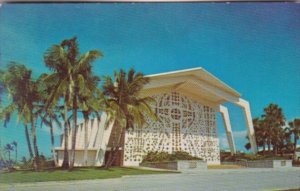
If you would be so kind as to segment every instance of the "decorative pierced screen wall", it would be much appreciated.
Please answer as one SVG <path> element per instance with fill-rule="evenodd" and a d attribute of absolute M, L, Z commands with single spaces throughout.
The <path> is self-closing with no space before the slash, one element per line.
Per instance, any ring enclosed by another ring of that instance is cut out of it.
<path fill-rule="evenodd" d="M 209 163 L 219 163 L 220 159 L 219 154 L 219 145 L 216 128 L 216 124 L 215 111 L 211 108 L 207 106 L 204 106 L 176 92 L 170 92 L 156 95 L 152 97 L 157 101 L 152 106 L 157 114 L 159 120 L 156 121 L 147 117 L 147 124 L 142 127 L 136 127 L 130 130 L 126 133 L 125 142 L 124 165 L 137 165 L 149 151 L 163 151 L 171 153 L 177 151 L 184 151 L 189 153 L 194 156 L 201 157 Z"/>

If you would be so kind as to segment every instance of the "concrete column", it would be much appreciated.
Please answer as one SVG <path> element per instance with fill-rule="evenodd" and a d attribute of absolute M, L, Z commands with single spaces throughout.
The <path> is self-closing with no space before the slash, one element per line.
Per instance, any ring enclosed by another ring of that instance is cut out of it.
<path fill-rule="evenodd" d="M 229 147 L 230 147 L 231 155 L 233 155 L 237 152 L 236 151 L 233 135 L 231 127 L 231 125 L 229 117 L 228 109 L 225 107 L 221 105 L 218 105 L 220 106 L 216 109 L 221 113 L 222 116 L 225 128 L 228 141 Z"/>
<path fill-rule="evenodd" d="M 251 115 L 249 102 L 240 98 L 239 99 L 235 104 L 241 107 L 243 110 L 246 121 L 246 123 L 248 130 L 248 135 L 251 146 L 251 149 L 254 155 L 255 154 L 257 153 L 257 146 L 256 142 L 254 129 L 252 120 L 252 116 Z"/>

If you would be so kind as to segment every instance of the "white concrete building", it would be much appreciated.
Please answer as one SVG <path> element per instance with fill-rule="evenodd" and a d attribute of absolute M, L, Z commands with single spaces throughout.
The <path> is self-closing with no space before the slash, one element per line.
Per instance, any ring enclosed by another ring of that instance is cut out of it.
<path fill-rule="evenodd" d="M 185 70 L 149 75 L 150 81 L 144 88 L 140 96 L 152 96 L 157 102 L 151 105 L 159 119 L 157 121 L 147 118 L 147 123 L 142 127 L 136 127 L 126 132 L 125 137 L 125 145 L 122 149 L 122 153 L 119 157 L 121 165 L 128 166 L 138 166 L 146 154 L 150 151 L 165 151 L 171 153 L 175 151 L 185 151 L 193 155 L 204 159 L 209 164 L 220 164 L 220 159 L 219 142 L 217 134 L 216 119 L 216 112 L 220 112 L 222 115 L 230 149 L 232 154 L 236 152 L 233 137 L 228 110 L 222 104 L 230 102 L 235 104 L 243 109 L 253 154 L 257 152 L 253 126 L 252 121 L 249 103 L 241 98 L 239 93 L 211 74 L 202 68 L 195 68 Z M 107 117 L 104 113 L 100 119 L 93 119 L 89 121 L 88 128 L 88 166 L 100 166 L 104 164 L 105 154 L 109 149 L 109 141 L 113 124 L 106 124 Z M 84 166 L 83 162 L 84 142 L 84 124 L 78 125 L 75 166 Z M 62 165 L 64 142 L 61 148 L 56 148 L 58 164 Z M 72 140 L 68 140 L 70 146 Z"/>

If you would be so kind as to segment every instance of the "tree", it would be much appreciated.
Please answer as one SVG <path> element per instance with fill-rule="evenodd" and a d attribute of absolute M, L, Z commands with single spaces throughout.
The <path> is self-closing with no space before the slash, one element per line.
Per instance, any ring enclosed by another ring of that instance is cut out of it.
<path fill-rule="evenodd" d="M 23 123 L 25 128 L 25 132 L 27 140 L 30 156 L 33 157 L 33 153 L 32 153 L 28 130 L 27 128 L 27 124 L 31 124 L 31 135 L 33 144 L 33 148 L 35 156 L 34 165 L 37 170 L 39 167 L 39 153 L 37 144 L 36 131 L 36 125 L 35 127 L 36 119 L 34 113 L 35 109 L 35 105 L 39 100 L 39 94 L 37 90 L 37 85 L 35 81 L 31 77 L 32 71 L 28 69 L 23 65 L 12 62 L 8 66 L 7 71 L 5 71 L 1 77 L 1 82 L 3 83 L 6 90 L 12 102 L 1 111 L 1 115 L 4 119 L 5 126 L 10 119 L 11 114 L 16 111 L 18 115 L 18 122 L 20 119 Z"/>
<path fill-rule="evenodd" d="M 284 151 L 288 151 L 290 147 L 290 136 L 286 129 L 283 128 L 285 124 L 285 118 L 282 110 L 278 105 L 274 104 L 270 104 L 265 108 L 264 109 L 264 113 L 261 117 L 253 119 L 253 123 L 257 145 L 258 147 L 262 147 L 263 149 L 262 155 L 263 154 L 264 156 L 265 152 L 265 145 L 269 146 L 268 147 L 268 151 L 269 153 L 271 149 L 271 145 L 273 148 L 273 152 L 276 156 L 278 151 L 280 151 L 282 155 Z M 245 146 L 246 149 L 250 149 L 251 147 L 250 143 L 247 143 Z"/>
<path fill-rule="evenodd" d="M 15 151 L 15 161 L 17 164 L 18 150 L 18 145 L 16 141 L 13 141 L 11 144 L 13 147 Z"/>
<path fill-rule="evenodd" d="M 106 101 L 107 107 L 113 110 L 114 116 L 114 123 L 110 139 L 112 140 L 111 150 L 107 162 L 106 160 L 105 168 L 109 168 L 113 163 L 116 158 L 118 152 L 120 147 L 124 148 L 124 140 L 125 130 L 130 128 L 134 128 L 134 124 L 135 125 L 142 127 L 145 122 L 145 115 L 156 119 L 156 117 L 148 103 L 154 100 L 149 97 L 144 97 L 140 98 L 139 95 L 140 91 L 143 89 L 144 85 L 148 83 L 150 80 L 141 73 L 136 73 L 134 69 L 130 69 L 127 74 L 122 70 L 114 73 L 114 80 L 108 76 L 105 77 L 105 81 L 103 87 L 103 92 L 107 97 Z"/>
<path fill-rule="evenodd" d="M 267 131 L 266 135 L 267 139 L 268 151 L 270 151 L 270 147 L 272 144 L 273 148 L 273 151 L 276 156 L 277 152 L 277 147 L 279 143 L 280 135 L 281 130 L 285 123 L 285 118 L 282 110 L 278 105 L 270 103 L 265 109 L 264 107 L 264 115 L 262 115 L 264 121 L 266 126 L 266 131 Z"/>
<path fill-rule="evenodd" d="M 93 113 L 95 113 L 97 117 L 97 120 L 100 120 L 99 111 L 103 111 L 105 107 L 104 98 L 102 92 L 98 89 L 97 85 L 100 80 L 101 79 L 96 76 L 89 76 L 86 81 L 87 83 L 87 89 L 81 93 L 79 95 L 79 106 L 82 110 L 82 114 L 84 118 L 84 152 L 83 163 L 86 167 L 87 163 L 88 155 L 88 126 L 89 116 Z"/>
<path fill-rule="evenodd" d="M 10 144 L 6 144 L 5 149 L 5 150 L 8 154 L 8 160 L 11 161 L 10 153 L 13 151 L 14 151 L 14 147 Z"/>
<path fill-rule="evenodd" d="M 298 118 L 297 118 L 292 121 L 291 121 L 288 123 L 289 127 L 287 129 L 290 135 L 293 135 L 294 140 L 293 143 L 293 151 L 294 155 L 295 155 L 297 147 L 297 143 L 299 139 L 300 135 L 300 119 Z"/>
<path fill-rule="evenodd" d="M 1 71 L 0 69 L 0 81 L 2 88 L 3 91 L 7 89 L 6 93 L 8 93 L 10 99 L 16 99 L 13 96 L 17 97 L 17 92 L 15 91 L 20 91 L 20 80 L 22 80 L 27 74 L 26 70 L 24 66 L 19 66 L 18 68 L 20 69 L 11 69 L 15 67 L 13 63 L 11 63 L 8 67 L 7 71 Z M 4 122 L 4 127 L 7 127 L 7 122 L 8 124 L 10 120 L 12 115 L 16 110 L 18 114 L 18 120 L 21 119 L 22 123 L 23 123 L 25 132 L 28 149 L 30 157 L 33 158 L 33 154 L 30 139 L 28 128 L 27 126 L 28 120 L 21 116 L 25 116 L 24 112 L 22 112 L 22 108 L 21 107 L 22 103 L 18 103 L 23 101 L 19 100 L 19 102 L 15 102 L 12 100 L 10 103 L 3 108 L 1 108 L 0 117 Z M 18 70 L 20 71 L 16 73 L 12 73 L 15 71 L 14 70 Z"/>
<path fill-rule="evenodd" d="M 266 137 L 267 132 L 266 131 L 264 120 L 260 118 L 254 118 L 253 121 L 253 123 L 255 135 L 257 145 L 258 149 L 259 147 L 263 147 L 263 154 L 262 152 L 263 156 L 265 153 Z M 251 147 L 251 144 L 249 143 L 248 142 L 245 146 L 245 147 L 248 151 Z M 248 135 L 246 138 L 249 139 Z"/>
<path fill-rule="evenodd" d="M 5 89 L 4 86 L 3 82 L 0 80 L 0 105 L 1 107 L 2 99 L 2 95 Z M 4 75 L 3 71 L 0 70 L 0 76 L 2 76 Z M 1 77 L 0 78 L 1 80 Z"/>
<path fill-rule="evenodd" d="M 63 167 L 67 169 L 69 165 L 67 149 L 68 149 L 68 120 L 68 109 L 71 108 L 72 110 L 73 122 L 72 129 L 72 139 L 70 164 L 70 168 L 73 168 L 75 157 L 75 152 L 77 125 L 78 97 L 80 92 L 85 88 L 86 82 L 86 77 L 92 73 L 92 64 L 97 58 L 102 56 L 101 52 L 97 50 L 88 51 L 86 54 L 80 55 L 76 36 L 70 39 L 64 40 L 58 45 L 54 45 L 45 53 L 44 58 L 47 67 L 54 71 L 47 79 L 48 81 L 52 79 L 57 79 L 56 87 L 52 90 L 48 104 L 55 105 L 58 101 L 61 96 L 64 100 L 64 107 L 65 129 L 64 134 L 65 140 L 65 147 Z"/>
<path fill-rule="evenodd" d="M 54 147 L 55 147 L 54 132 L 54 125 L 55 125 L 60 128 L 62 128 L 61 121 L 60 123 L 59 117 L 61 114 L 63 107 L 59 105 L 54 107 L 50 109 L 44 106 L 47 104 L 48 96 L 51 92 L 52 90 L 55 86 L 55 82 L 53 81 L 46 83 L 43 79 L 47 78 L 48 74 L 41 74 L 37 81 L 41 99 L 41 104 L 39 108 L 36 113 L 36 115 L 40 117 L 41 122 L 41 126 L 42 128 L 44 124 L 48 127 L 50 132 L 51 150 L 55 164 L 56 164 L 56 157 Z"/>

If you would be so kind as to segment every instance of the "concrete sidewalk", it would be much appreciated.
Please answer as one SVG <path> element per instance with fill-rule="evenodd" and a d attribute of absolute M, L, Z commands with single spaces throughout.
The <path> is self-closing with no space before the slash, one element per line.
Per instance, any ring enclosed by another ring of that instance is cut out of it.
<path fill-rule="evenodd" d="M 177 174 L 140 175 L 138 176 L 125 176 L 121 178 L 114 179 L 94 180 L 71 181 L 63 182 L 49 182 L 24 184 L 4 185 L 0 186 L 0 191 L 41 191 L 39 190 L 48 191 L 94 191 L 98 190 L 109 191 L 176 191 L 214 190 L 227 191 L 242 190 L 248 191 L 259 190 L 269 190 L 295 188 L 300 188 L 300 168 L 289 168 L 287 169 L 220 169 L 210 170 L 199 172 L 192 172 Z"/>

